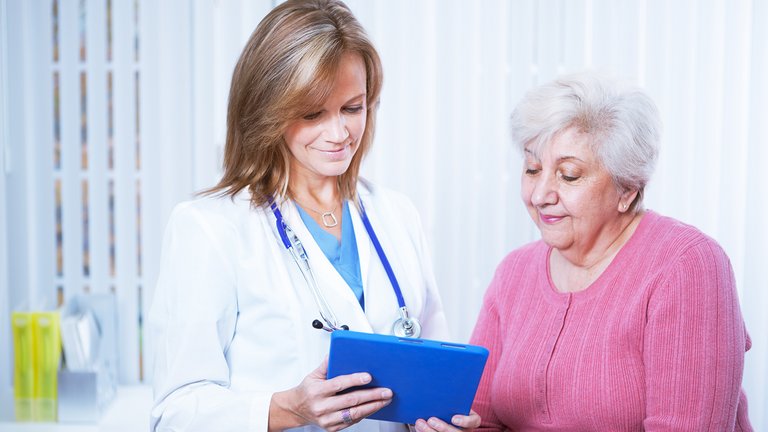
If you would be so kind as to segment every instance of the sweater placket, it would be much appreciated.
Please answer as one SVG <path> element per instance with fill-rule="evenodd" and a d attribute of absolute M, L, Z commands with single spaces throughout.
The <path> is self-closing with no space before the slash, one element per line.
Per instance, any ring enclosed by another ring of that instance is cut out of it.
<path fill-rule="evenodd" d="M 543 347 L 543 351 L 536 369 L 536 404 L 538 413 L 542 423 L 548 424 L 552 423 L 549 388 L 549 368 L 552 361 L 555 349 L 564 329 L 566 317 L 572 301 L 572 294 L 568 294 L 557 308 L 553 318 Z"/>

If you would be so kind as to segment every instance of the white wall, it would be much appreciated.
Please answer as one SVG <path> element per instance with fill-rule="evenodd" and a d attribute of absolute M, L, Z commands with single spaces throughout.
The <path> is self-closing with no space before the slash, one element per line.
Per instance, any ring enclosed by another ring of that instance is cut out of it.
<path fill-rule="evenodd" d="M 0 2 L 0 173 L 0 222 L 0 238 L 7 239 L 6 208 L 6 178 L 9 168 L 6 164 L 6 154 L 9 150 L 7 119 L 8 104 L 7 100 L 8 90 L 6 75 L 7 71 L 7 32 L 8 28 L 6 6 L 6 2 Z M 0 368 L 0 419 L 10 418 L 13 404 L 12 381 L 12 368 Z M 7 301 L 9 297 L 8 290 L 8 269 L 7 242 L 3 241 L 0 244 L 0 299 Z M 4 323 L 10 323 L 10 310 L 6 307 L 0 307 L 0 347 L 10 347 L 12 343 L 10 335 L 10 326 Z M 0 364 L 12 364 L 13 359 L 11 349 L 1 349 Z"/>

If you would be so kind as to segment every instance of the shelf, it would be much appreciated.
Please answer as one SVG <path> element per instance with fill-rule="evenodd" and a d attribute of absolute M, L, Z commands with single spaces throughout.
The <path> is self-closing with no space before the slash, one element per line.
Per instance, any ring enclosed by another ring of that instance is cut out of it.
<path fill-rule="evenodd" d="M 139 385 L 135 386 L 122 386 L 118 388 L 115 399 L 109 406 L 98 424 L 54 423 L 40 423 L 26 422 L 22 423 L 12 422 L 0 422 L 0 431 L 5 432 L 130 432 L 148 430 L 149 426 L 149 414 L 152 404 L 152 394 L 151 387 L 147 385 Z"/>

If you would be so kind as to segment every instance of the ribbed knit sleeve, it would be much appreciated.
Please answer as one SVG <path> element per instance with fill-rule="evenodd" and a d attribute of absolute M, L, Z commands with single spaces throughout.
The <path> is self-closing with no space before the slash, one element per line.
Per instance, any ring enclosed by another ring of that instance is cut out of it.
<path fill-rule="evenodd" d="M 735 424 L 742 377 L 746 337 L 737 297 L 734 278 L 729 260 L 723 251 L 711 241 L 702 240 L 688 247 L 665 274 L 665 278 L 650 295 L 644 345 L 644 361 L 646 373 L 646 417 L 643 424 L 645 431 L 722 431 L 743 430 Z"/>
<path fill-rule="evenodd" d="M 482 421 L 479 431 L 496 431 L 505 430 L 504 426 L 495 414 L 491 402 L 491 384 L 496 374 L 502 349 L 503 338 L 500 333 L 498 312 L 495 306 L 495 295 L 500 286 L 500 278 L 501 268 L 496 274 L 487 291 L 484 299 L 482 311 L 473 332 L 470 343 L 486 347 L 489 351 L 489 355 L 473 406 L 473 410 L 481 416 Z"/>

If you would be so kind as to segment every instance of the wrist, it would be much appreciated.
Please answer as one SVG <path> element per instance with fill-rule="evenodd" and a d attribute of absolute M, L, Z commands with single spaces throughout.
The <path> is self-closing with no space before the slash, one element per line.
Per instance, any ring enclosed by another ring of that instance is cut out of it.
<path fill-rule="evenodd" d="M 290 402 L 294 400 L 291 396 L 291 390 L 285 390 L 287 391 L 277 392 L 272 395 L 270 402 L 269 411 L 268 428 L 269 432 L 284 431 L 282 430 L 305 425 L 301 418 L 295 414 Z"/>

